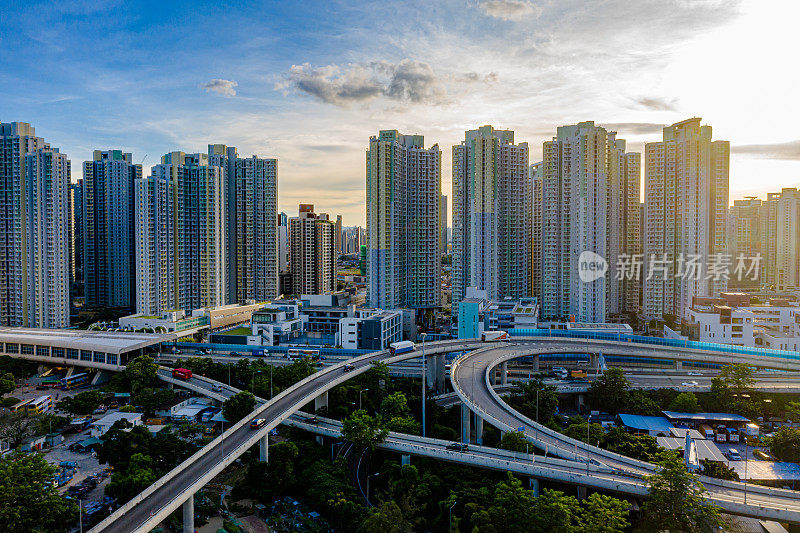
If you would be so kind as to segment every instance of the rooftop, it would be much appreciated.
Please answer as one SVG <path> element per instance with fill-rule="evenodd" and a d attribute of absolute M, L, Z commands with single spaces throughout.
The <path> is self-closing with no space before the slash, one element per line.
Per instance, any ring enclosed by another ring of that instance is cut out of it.
<path fill-rule="evenodd" d="M 668 420 L 662 417 L 627 414 L 620 414 L 619 416 L 624 426 L 644 431 L 655 431 L 662 432 L 666 434 L 671 434 L 671 432 L 674 427 Z"/>
<path fill-rule="evenodd" d="M 747 423 L 751 421 L 743 416 L 734 414 L 718 413 L 690 413 L 667 411 L 661 411 L 669 420 L 687 420 L 697 422 L 710 421 L 715 423 L 730 422 Z"/>
<path fill-rule="evenodd" d="M 723 462 L 727 462 L 727 458 L 723 455 L 717 446 L 711 441 L 701 439 L 694 441 L 696 448 L 699 461 L 707 460 Z M 669 437 L 656 437 L 657 443 L 660 446 L 670 450 L 683 450 L 685 446 L 685 438 Z"/>
<path fill-rule="evenodd" d="M 163 342 L 169 342 L 174 340 L 174 335 L 103 331 L 94 331 L 71 329 L 40 329 L 34 328 L 0 327 L 0 342 L 31 344 L 82 349 L 115 354 L 119 354 L 154 345 Z"/>

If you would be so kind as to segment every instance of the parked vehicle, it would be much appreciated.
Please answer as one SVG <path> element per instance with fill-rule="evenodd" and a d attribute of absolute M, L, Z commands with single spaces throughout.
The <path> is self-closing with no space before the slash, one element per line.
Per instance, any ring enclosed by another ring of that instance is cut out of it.
<path fill-rule="evenodd" d="M 762 450 L 754 450 L 753 453 L 754 456 L 766 461 L 770 461 L 775 459 L 772 456 L 766 452 Z"/>
<path fill-rule="evenodd" d="M 185 380 L 190 380 L 192 377 L 192 371 L 188 369 L 182 368 L 177 368 L 172 371 L 172 377 Z"/>
<path fill-rule="evenodd" d="M 740 454 L 738 450 L 734 449 L 732 449 L 728 451 L 728 457 L 730 461 L 741 461 L 742 459 Z"/>
<path fill-rule="evenodd" d="M 389 346 L 390 354 L 395 355 L 410 352 L 415 349 L 415 344 L 410 341 L 398 341 L 400 342 L 391 343 Z"/>
<path fill-rule="evenodd" d="M 705 424 L 701 424 L 697 430 L 703 435 L 705 439 L 714 441 L 715 437 L 715 434 L 713 429 L 709 425 Z"/>
<path fill-rule="evenodd" d="M 739 442 L 740 438 L 739 434 L 738 429 L 734 428 L 727 428 L 727 432 L 728 442 L 734 443 Z"/>
<path fill-rule="evenodd" d="M 485 342 L 498 341 L 507 341 L 511 339 L 509 335 L 506 331 L 499 330 L 495 331 L 485 331 L 481 333 L 481 341 Z"/>

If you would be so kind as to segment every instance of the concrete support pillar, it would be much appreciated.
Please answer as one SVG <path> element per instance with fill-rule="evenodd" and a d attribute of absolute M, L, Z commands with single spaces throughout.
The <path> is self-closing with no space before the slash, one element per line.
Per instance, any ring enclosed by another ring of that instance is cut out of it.
<path fill-rule="evenodd" d="M 408 454 L 404 454 L 402 455 L 401 456 L 401 465 L 405 466 L 406 465 L 410 465 L 411 463 L 411 456 Z"/>
<path fill-rule="evenodd" d="M 76 369 L 76 367 L 74 366 L 69 366 L 67 369 L 67 373 L 66 373 L 65 377 L 70 377 L 75 373 Z"/>
<path fill-rule="evenodd" d="M 491 386 L 495 386 L 497 383 L 497 367 L 495 367 L 490 370 L 489 376 L 490 384 Z"/>
<path fill-rule="evenodd" d="M 590 357 L 590 371 L 597 371 L 599 366 L 599 358 L 598 354 L 591 354 Z"/>
<path fill-rule="evenodd" d="M 469 408 L 463 403 L 461 405 L 461 415 L 462 429 L 461 442 L 466 444 L 470 442 L 470 430 L 471 412 Z"/>
<path fill-rule="evenodd" d="M 503 362 L 501 365 L 501 384 L 503 385 L 507 385 L 508 381 L 508 362 Z"/>
<path fill-rule="evenodd" d="M 431 375 L 431 383 L 435 391 L 440 394 L 446 392 L 446 384 L 447 374 L 446 369 L 445 354 L 436 354 L 430 358 L 435 374 Z"/>
<path fill-rule="evenodd" d="M 587 488 L 584 486 L 578 486 L 577 489 L 577 496 L 579 500 L 583 500 L 586 499 L 587 495 Z"/>
<path fill-rule="evenodd" d="M 174 384 L 170 382 L 168 382 L 167 385 L 169 390 L 174 390 Z"/>
<path fill-rule="evenodd" d="M 262 462 L 268 462 L 269 439 L 269 435 L 267 434 L 259 440 L 259 460 Z"/>
<path fill-rule="evenodd" d="M 534 478 L 529 478 L 529 485 L 533 492 L 533 496 L 537 498 L 540 494 L 539 480 Z"/>
<path fill-rule="evenodd" d="M 677 361 L 675 361 L 675 366 L 676 370 L 681 371 L 683 368 L 683 362 L 679 360 Z"/>
<path fill-rule="evenodd" d="M 539 372 L 540 370 L 540 358 L 538 355 L 534 355 L 536 356 L 533 356 L 533 371 L 535 372 Z"/>
<path fill-rule="evenodd" d="M 475 440 L 478 445 L 483 445 L 483 435 L 484 421 L 476 412 L 475 417 L 475 433 L 476 437 Z"/>
<path fill-rule="evenodd" d="M 316 435 L 315 438 L 316 443 L 321 446 L 324 445 L 324 436 L 322 435 Z"/>
<path fill-rule="evenodd" d="M 183 513 L 183 533 L 195 533 L 194 522 L 194 493 L 183 503 L 182 509 Z"/>
<path fill-rule="evenodd" d="M 315 412 L 322 408 L 328 408 L 328 392 L 326 391 L 315 398 L 314 402 L 314 406 Z"/>

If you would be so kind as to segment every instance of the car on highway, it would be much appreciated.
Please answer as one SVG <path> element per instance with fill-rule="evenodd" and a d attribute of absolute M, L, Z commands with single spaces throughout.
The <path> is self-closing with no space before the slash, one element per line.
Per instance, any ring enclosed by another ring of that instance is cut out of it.
<path fill-rule="evenodd" d="M 700 376 L 704 375 L 700 372 L 696 371 L 689 371 L 687 374 L 690 376 Z"/>
<path fill-rule="evenodd" d="M 212 387 L 212 391 L 215 392 L 221 392 L 223 389 L 222 385 L 218 384 L 213 384 Z"/>
<path fill-rule="evenodd" d="M 351 363 L 347 363 L 343 368 L 345 372 L 349 372 L 355 369 L 354 365 Z"/>
<path fill-rule="evenodd" d="M 243 355 L 241 353 L 237 352 L 230 352 L 229 355 L 231 357 L 242 357 Z"/>
<path fill-rule="evenodd" d="M 253 429 L 257 429 L 261 427 L 266 423 L 266 419 L 262 418 L 257 418 L 253 420 L 252 420 L 250 424 L 250 428 Z"/>
<path fill-rule="evenodd" d="M 449 444 L 446 447 L 447 450 L 454 451 L 462 452 L 467 452 L 469 448 L 467 444 L 460 443 L 456 442 Z"/>
<path fill-rule="evenodd" d="M 696 381 L 686 381 L 681 383 L 681 385 L 685 387 L 695 387 L 699 386 L 699 383 Z"/>

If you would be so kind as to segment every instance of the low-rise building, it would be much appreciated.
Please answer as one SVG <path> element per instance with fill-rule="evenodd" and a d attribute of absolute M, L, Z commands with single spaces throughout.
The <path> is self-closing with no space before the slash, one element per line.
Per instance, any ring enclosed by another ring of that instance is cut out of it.
<path fill-rule="evenodd" d="M 379 350 L 387 349 L 391 343 L 402 341 L 403 335 L 403 313 L 399 311 L 386 311 L 378 309 L 359 309 L 355 317 L 342 318 L 339 322 L 339 343 L 343 348 Z"/>
<path fill-rule="evenodd" d="M 97 438 L 98 438 L 105 434 L 117 421 L 124 420 L 131 424 L 133 426 L 138 426 L 144 424 L 142 419 L 143 413 L 137 413 L 115 412 L 107 415 L 93 423 L 91 427 L 91 436 Z"/>
<path fill-rule="evenodd" d="M 535 329 L 539 327 L 539 306 L 537 298 L 505 298 L 501 300 L 488 300 L 486 291 L 480 290 L 473 287 L 467 287 L 465 297 L 458 304 L 458 338 L 479 338 L 484 331 L 490 331 L 518 329 Z"/>

